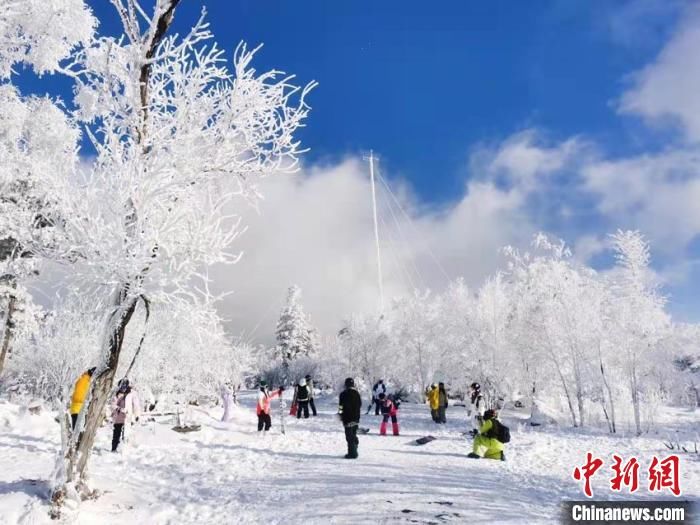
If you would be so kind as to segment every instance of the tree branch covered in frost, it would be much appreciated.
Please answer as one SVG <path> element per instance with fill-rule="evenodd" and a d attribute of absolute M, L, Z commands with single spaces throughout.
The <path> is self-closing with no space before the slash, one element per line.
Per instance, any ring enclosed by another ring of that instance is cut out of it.
<path fill-rule="evenodd" d="M 58 2 L 42 0 L 0 0 L 0 79 L 10 77 L 14 64 L 21 63 L 29 65 L 40 75 L 58 69 L 60 62 L 64 59 L 77 47 L 89 42 L 97 23 L 90 10 L 82 0 L 62 0 Z"/>
<path fill-rule="evenodd" d="M 294 170 L 302 150 L 292 135 L 309 113 L 305 98 L 313 83 L 302 89 L 292 85 L 292 78 L 273 71 L 258 75 L 250 65 L 256 51 L 239 44 L 234 58 L 235 76 L 229 74 L 223 52 L 216 46 L 203 20 L 183 40 L 173 36 L 164 37 L 152 58 L 143 55 L 153 25 L 142 30 L 135 15 L 125 9 L 130 44 L 104 37 L 76 53 L 67 70 L 75 72 L 76 84 L 73 117 L 82 124 L 98 153 L 93 165 L 81 172 L 77 181 L 61 176 L 46 180 L 56 198 L 72 212 L 59 224 L 67 243 L 40 251 L 49 258 L 70 260 L 79 255 L 74 273 L 88 282 L 110 287 L 123 282 L 139 284 L 130 291 L 133 295 L 190 291 L 190 282 L 200 267 L 220 262 L 236 262 L 238 255 L 229 248 L 243 229 L 233 203 L 255 204 L 259 196 L 255 182 L 262 176 Z M 146 61 L 150 69 L 147 106 L 142 106 L 138 70 Z"/>

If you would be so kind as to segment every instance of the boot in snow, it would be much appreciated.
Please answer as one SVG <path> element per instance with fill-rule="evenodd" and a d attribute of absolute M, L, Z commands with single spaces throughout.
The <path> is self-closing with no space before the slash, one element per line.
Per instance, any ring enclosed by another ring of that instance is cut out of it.
<path fill-rule="evenodd" d="M 473 452 L 472 452 L 467 455 L 468 458 L 476 459 L 480 459 L 480 456 L 477 454 Z"/>
<path fill-rule="evenodd" d="M 399 427 L 398 423 L 392 423 L 392 428 L 394 437 L 395 436 L 399 436 Z"/>
<path fill-rule="evenodd" d="M 384 420 L 380 425 L 380 435 L 386 435 L 387 425 L 387 424 Z"/>

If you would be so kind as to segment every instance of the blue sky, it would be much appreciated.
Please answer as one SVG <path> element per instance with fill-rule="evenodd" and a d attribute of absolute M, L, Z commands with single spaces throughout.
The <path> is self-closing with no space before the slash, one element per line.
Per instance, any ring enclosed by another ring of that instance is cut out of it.
<path fill-rule="evenodd" d="M 383 172 L 405 191 L 405 203 L 433 251 L 448 261 L 454 259 L 453 273 L 470 275 L 475 284 L 497 262 L 491 258 L 475 261 L 472 252 L 488 253 L 504 242 L 523 244 L 539 228 L 565 238 L 588 263 L 603 269 L 611 262 L 604 249 L 606 234 L 618 228 L 642 229 L 651 239 L 656 269 L 671 298 L 671 310 L 681 319 L 699 320 L 696 260 L 700 254 L 700 216 L 696 217 L 694 196 L 700 197 L 700 174 L 694 167 L 700 136 L 700 70 L 689 51 L 700 43 L 700 15 L 693 3 L 680 0 L 577 1 L 569 0 L 449 0 L 431 3 L 415 0 L 350 1 L 308 0 L 184 0 L 176 15 L 175 30 L 186 32 L 205 3 L 213 33 L 221 46 L 231 51 L 240 40 L 265 45 L 254 64 L 260 71 L 275 68 L 296 74 L 301 82 L 315 80 L 320 83 L 309 99 L 314 111 L 300 137 L 311 150 L 305 158 L 309 182 L 279 194 L 280 203 L 303 199 L 333 175 L 335 183 L 326 187 L 321 199 L 342 188 L 342 203 L 350 202 L 349 182 L 364 176 L 359 158 L 371 147 L 381 155 Z M 118 33 L 118 21 L 108 0 L 89 1 L 107 34 Z M 337 224 L 364 231 L 367 216 L 347 216 Z M 274 269 L 288 280 L 304 281 L 306 263 L 295 271 Z M 69 98 L 66 82 L 48 81 L 49 90 Z M 251 271 L 262 263 L 254 254 L 266 252 L 257 245 L 249 258 Z M 36 80 L 25 74 L 21 81 L 26 91 L 36 90 Z M 315 232 L 311 245 L 330 237 L 332 232 Z M 322 303 L 322 292 L 309 292 Z M 325 222 L 314 216 L 309 223 Z"/>
<path fill-rule="evenodd" d="M 373 148 L 381 153 L 386 168 L 407 178 L 424 199 L 439 201 L 454 199 L 459 194 L 465 174 L 463 168 L 470 147 L 476 143 L 496 141 L 522 128 L 541 127 L 554 137 L 584 134 L 604 140 L 608 149 L 618 153 L 639 147 L 640 135 L 608 107 L 619 94 L 626 75 L 645 64 L 659 51 L 679 16 L 678 2 L 649 10 L 654 19 L 630 22 L 643 26 L 629 28 L 623 37 L 613 23 L 633 2 L 604 3 L 567 0 L 537 0 L 525 3 L 511 0 L 470 1 L 452 0 L 440 2 L 438 10 L 420 0 L 352 1 L 307 0 L 299 3 L 285 0 L 184 0 L 177 11 L 175 29 L 184 33 L 205 4 L 214 35 L 219 43 L 230 50 L 240 41 L 266 44 L 256 63 L 260 69 L 278 68 L 296 74 L 301 81 L 317 80 L 321 85 L 310 99 L 314 109 L 308 127 L 299 135 L 311 150 L 306 159 L 312 162 L 332 159 Z M 89 1 L 100 21 L 102 33 L 117 34 L 120 28 L 115 12 L 107 0 Z M 59 83 L 55 91 L 68 98 L 67 83 Z"/>

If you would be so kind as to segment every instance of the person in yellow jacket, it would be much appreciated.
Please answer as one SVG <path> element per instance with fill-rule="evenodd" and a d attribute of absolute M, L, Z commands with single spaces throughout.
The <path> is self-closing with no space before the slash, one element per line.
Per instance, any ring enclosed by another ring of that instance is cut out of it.
<path fill-rule="evenodd" d="M 427 393 L 427 399 L 430 406 L 431 414 L 433 421 L 437 423 L 439 422 L 438 410 L 439 408 L 439 389 L 437 384 L 433 383 Z"/>
<path fill-rule="evenodd" d="M 494 427 L 497 423 L 497 411 L 490 409 L 485 411 L 478 434 L 474 437 L 473 444 L 473 449 L 472 453 L 468 454 L 468 458 L 483 458 L 501 460 L 505 460 L 504 451 L 505 445 L 494 437 L 491 437 L 493 433 Z"/>
<path fill-rule="evenodd" d="M 89 369 L 81 375 L 75 383 L 71 401 L 70 410 L 72 425 L 73 430 L 76 426 L 78 415 L 81 410 L 88 393 L 89 388 L 92 375 L 96 369 L 95 367 Z"/>

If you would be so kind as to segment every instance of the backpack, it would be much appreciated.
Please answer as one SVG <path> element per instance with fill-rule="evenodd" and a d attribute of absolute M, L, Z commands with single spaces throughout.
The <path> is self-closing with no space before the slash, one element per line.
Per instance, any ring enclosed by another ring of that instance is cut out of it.
<path fill-rule="evenodd" d="M 510 442 L 510 433 L 509 428 L 496 419 L 493 419 L 492 429 L 488 433 L 487 437 L 496 439 L 500 442 L 505 444 Z"/>

